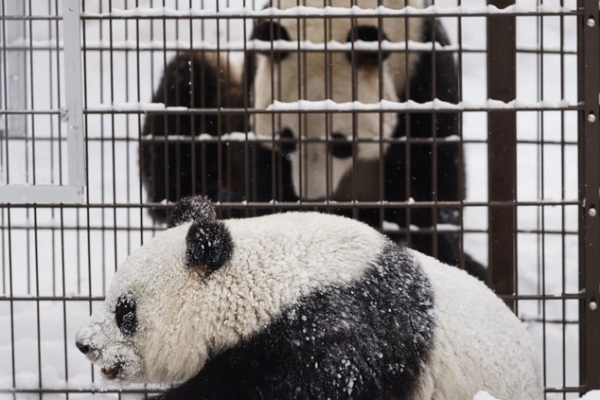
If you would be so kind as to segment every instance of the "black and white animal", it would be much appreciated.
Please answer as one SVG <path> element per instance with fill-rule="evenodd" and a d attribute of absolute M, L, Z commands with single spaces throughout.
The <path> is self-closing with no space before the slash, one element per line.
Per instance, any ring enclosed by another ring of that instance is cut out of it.
<path fill-rule="evenodd" d="M 459 270 L 415 251 L 401 249 L 380 233 L 361 222 L 338 216 L 309 213 L 290 213 L 243 219 L 219 220 L 207 200 L 197 197 L 177 203 L 167 229 L 129 256 L 116 273 L 104 303 L 77 334 L 76 345 L 112 381 L 175 384 L 156 400 L 335 399 L 375 400 L 380 399 L 470 399 L 481 389 L 497 397 L 511 400 L 542 399 L 540 372 L 532 341 L 516 316 L 481 282 Z"/>
<path fill-rule="evenodd" d="M 456 113 L 415 113 L 411 114 L 379 113 L 315 113 L 308 114 L 288 113 L 259 113 L 250 121 L 238 116 L 221 116 L 221 122 L 228 120 L 230 129 L 243 132 L 250 126 L 259 137 L 275 137 L 286 141 L 273 149 L 268 141 L 258 145 L 222 147 L 220 163 L 217 159 L 216 145 L 204 155 L 199 141 L 194 151 L 190 143 L 172 142 L 168 161 L 164 156 L 164 147 L 142 147 L 142 173 L 150 201 L 174 200 L 197 193 L 203 193 L 216 200 L 265 202 L 327 199 L 342 202 L 357 200 L 365 202 L 388 201 L 456 201 L 465 198 L 461 183 L 464 172 L 459 141 L 443 140 L 448 137 L 460 135 Z M 217 100 L 215 83 L 202 90 L 194 85 L 194 105 L 214 108 L 245 104 L 260 110 L 266 109 L 276 101 L 284 102 L 333 100 L 338 103 L 357 101 L 366 104 L 377 103 L 381 100 L 427 102 L 436 98 L 455 104 L 458 100 L 458 76 L 452 52 L 373 52 L 349 51 L 314 52 L 278 51 L 276 45 L 288 41 L 331 42 L 436 42 L 442 45 L 451 44 L 440 21 L 424 18 L 354 18 L 310 19 L 282 18 L 278 22 L 262 19 L 256 22 L 251 39 L 275 43 L 274 50 L 248 52 L 242 67 L 239 60 L 221 60 L 217 67 L 216 59 L 185 54 L 174 60 L 168 68 L 154 101 L 176 106 L 190 105 L 190 80 L 216 82 L 219 76 L 230 83 L 220 88 L 220 104 Z M 412 225 L 423 228 L 443 224 L 459 224 L 458 211 L 450 208 L 435 212 L 429 208 L 401 209 L 387 208 L 383 219 L 405 227 Z M 441 233 L 435 250 L 431 234 L 413 233 L 409 246 L 457 266 L 460 257 L 458 235 Z M 172 116 L 164 127 L 165 116 L 155 116 L 145 122 L 144 135 L 155 138 L 166 135 L 197 135 L 207 132 L 190 117 Z M 327 0 L 327 6 L 348 7 L 354 3 L 362 9 L 377 8 L 380 0 Z M 357 218 L 376 228 L 381 223 L 380 209 L 361 208 Z M 434 136 L 441 139 L 435 143 L 378 143 L 377 139 L 405 138 L 429 139 Z M 268 5 L 282 10 L 298 6 L 298 0 L 271 0 Z M 484 275 L 484 268 L 466 255 L 466 268 L 479 277 Z M 391 9 L 402 9 L 406 2 L 398 0 L 384 0 L 380 4 Z M 322 0 L 304 0 L 301 5 L 320 8 L 326 3 Z M 215 122 L 208 133 L 214 136 L 227 131 Z M 421 8 L 427 5 L 424 0 L 407 0 L 406 5 Z M 340 208 L 336 213 L 351 216 L 353 210 Z M 218 177 L 218 168 L 230 179 L 228 183 Z M 186 94 L 183 98 L 176 95 L 177 91 Z M 190 181 L 193 169 L 196 177 Z"/>
<path fill-rule="evenodd" d="M 244 116 L 235 114 L 198 114 L 192 115 L 184 113 L 173 114 L 149 113 L 145 121 L 139 151 L 140 170 L 149 201 L 159 203 L 166 199 L 172 201 L 198 193 L 204 193 L 214 200 L 231 201 L 242 201 L 242 197 L 230 196 L 237 191 L 241 193 L 240 178 L 235 176 L 235 171 L 225 176 L 232 169 L 227 165 L 229 152 L 239 150 L 219 143 L 197 139 L 192 143 L 192 136 L 206 134 L 215 138 L 229 132 L 241 132 L 245 130 Z M 153 103 L 162 103 L 170 107 L 203 108 L 209 109 L 224 108 L 243 108 L 241 79 L 243 65 L 215 52 L 203 51 L 193 53 L 185 52 L 170 62 L 166 69 L 152 100 Z M 151 217 L 160 222 L 166 221 L 167 215 L 165 208 L 150 209 Z M 233 179 L 233 189 L 226 191 L 228 179 Z M 178 140 L 165 140 L 169 137 L 177 136 Z"/>

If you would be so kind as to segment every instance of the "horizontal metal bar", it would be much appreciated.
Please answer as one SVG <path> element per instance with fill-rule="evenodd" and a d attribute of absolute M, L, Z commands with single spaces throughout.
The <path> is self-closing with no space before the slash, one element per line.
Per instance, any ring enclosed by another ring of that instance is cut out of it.
<path fill-rule="evenodd" d="M 132 137 L 87 137 L 87 142 L 106 142 L 110 143 L 117 142 L 132 142 L 137 143 L 141 141 L 154 141 L 157 143 L 166 142 L 178 142 L 185 143 L 194 141 L 196 143 L 201 141 L 207 143 L 244 143 L 247 141 L 234 138 L 229 138 L 226 134 L 219 137 L 208 138 L 202 134 L 193 138 L 190 135 L 185 137 L 173 135 L 167 136 L 158 136 L 153 139 L 143 136 L 141 140 L 138 136 Z M 433 143 L 442 144 L 446 143 L 451 144 L 461 143 L 466 144 L 488 144 L 487 139 L 461 139 L 450 140 L 438 137 L 433 138 L 401 137 L 403 138 L 364 139 L 356 138 L 356 143 Z M 517 140 L 517 144 L 530 144 L 545 145 L 568 146 L 578 146 L 578 141 L 546 140 L 523 139 Z M 36 141 L 45 142 L 65 142 L 67 139 L 63 137 L 41 137 L 36 135 Z M 327 142 L 324 139 L 312 138 L 303 138 L 301 142 Z M 298 139 L 275 139 L 274 143 L 293 142 L 297 143 Z M 248 142 L 264 142 L 273 143 L 273 139 L 249 139 Z M 11 138 L 11 141 L 20 141 L 31 140 L 25 138 Z M 330 139 L 329 142 L 333 142 L 336 139 Z"/>
<path fill-rule="evenodd" d="M 451 113 L 474 112 L 514 112 L 527 111 L 531 112 L 540 111 L 579 111 L 583 109 L 583 105 L 571 105 L 562 107 L 525 107 L 503 108 L 494 109 L 487 107 L 462 107 L 450 108 L 442 107 L 434 109 L 428 107 L 397 110 L 389 109 L 322 109 L 318 110 L 310 109 L 278 109 L 274 110 L 256 109 L 238 109 L 234 108 L 224 109 L 189 109 L 171 108 L 151 110 L 107 108 L 91 108 L 83 111 L 85 115 L 128 114 L 178 115 L 196 115 L 217 114 L 224 115 L 235 114 L 239 115 L 256 114 L 268 114 L 272 115 L 287 114 L 337 114 L 392 113 L 403 113 L 407 114 L 428 113 Z"/>
<path fill-rule="evenodd" d="M 498 295 L 499 298 L 509 300 L 535 300 L 533 301 L 546 300 L 548 301 L 553 300 L 581 300 L 585 299 L 585 293 L 575 293 L 555 295 L 551 294 L 531 294 L 525 295 L 521 294 L 517 295 L 513 294 Z"/>
<path fill-rule="evenodd" d="M 98 46 L 84 46 L 82 51 L 93 52 L 134 52 L 138 53 L 155 52 L 163 53 L 164 51 L 181 52 L 190 51 L 190 47 L 178 46 L 173 46 L 158 48 L 140 48 L 121 46 L 108 47 Z M 577 55 L 576 50 L 563 50 L 553 49 L 549 50 L 543 49 L 517 49 L 516 53 L 523 54 L 536 54 L 540 55 L 544 54 L 551 55 Z M 5 49 L 0 45 L 0 51 L 4 51 L 8 52 L 15 51 L 62 51 L 63 47 L 49 46 L 34 46 L 35 47 L 19 46 L 10 46 Z M 484 49 L 442 49 L 435 52 L 444 52 L 478 54 L 484 54 L 488 51 Z M 302 49 L 293 51 L 297 53 L 312 53 L 323 52 L 320 50 Z M 235 53 L 241 53 L 245 51 L 243 48 L 239 50 L 221 50 L 222 52 Z M 426 52 L 432 52 L 429 50 L 410 50 L 411 53 Z M 343 52 L 343 50 L 326 50 L 329 53 Z M 194 46 L 193 51 L 201 51 L 205 49 Z M 399 54 L 405 51 L 398 51 Z"/>
<path fill-rule="evenodd" d="M 58 301 L 64 301 L 68 302 L 77 301 L 83 301 L 87 302 L 92 301 L 104 301 L 106 297 L 102 296 L 97 296 L 93 297 L 85 296 L 71 296 L 73 297 L 65 296 L 42 296 L 38 297 L 28 296 L 12 296 L 12 297 L 0 295 L 0 301 L 11 301 L 15 302 L 32 301 L 51 301 L 49 302 Z"/>
<path fill-rule="evenodd" d="M 82 50 L 87 51 L 112 51 L 159 52 L 170 51 L 175 52 L 204 51 L 226 53 L 237 53 L 260 50 L 275 53 L 282 51 L 296 53 L 345 53 L 355 51 L 378 53 L 380 51 L 385 51 L 389 53 L 424 52 L 449 53 L 469 53 L 482 54 L 488 52 L 487 48 L 459 44 L 451 45 L 443 45 L 439 43 L 410 41 L 404 42 L 365 42 L 358 46 L 334 41 L 316 43 L 308 41 L 300 41 L 290 42 L 280 41 L 270 42 L 254 40 L 228 42 L 217 44 L 213 42 L 199 41 L 195 42 L 175 41 L 147 41 L 131 39 L 126 41 L 104 41 L 90 40 L 82 44 Z M 14 42 L 5 46 L 0 46 L 0 50 L 11 51 L 34 51 L 38 50 L 51 51 L 60 51 L 64 49 L 64 42 L 48 41 Z M 516 51 L 520 53 L 577 55 L 577 50 L 558 46 L 541 46 L 533 44 L 517 47 Z"/>
<path fill-rule="evenodd" d="M 63 18 L 62 16 L 44 15 L 23 15 L 19 16 L 11 15 L 0 16 L 0 21 L 18 21 L 22 20 L 27 21 L 31 20 L 50 21 L 62 20 Z"/>
<path fill-rule="evenodd" d="M 33 186 L 17 185 L 7 185 L 5 186 L 0 186 L 0 207 L 2 203 L 14 205 L 19 204 L 29 204 L 33 203 L 42 204 L 80 204 L 83 200 L 83 188 L 79 187 L 51 185 L 37 185 Z"/>
<path fill-rule="evenodd" d="M 42 393 L 40 394 L 49 393 L 55 394 L 62 393 L 68 394 L 85 393 L 99 394 L 106 393 L 111 394 L 128 393 L 132 394 L 147 393 L 159 393 L 162 391 L 158 389 L 142 389 L 144 388 L 137 389 L 133 388 L 111 389 L 98 389 L 94 388 L 84 389 L 73 389 L 67 388 L 63 389 L 29 388 L 0 388 L 0 393 L 11 393 L 15 394 L 22 393 Z"/>
<path fill-rule="evenodd" d="M 106 393 L 109 394 L 117 394 L 121 393 L 126 394 L 160 393 L 162 390 L 154 389 L 133 389 L 129 388 L 117 389 L 36 389 L 4 388 L 0 388 L 0 393 L 9 393 L 13 394 L 26 393 L 31 393 L 38 394 L 36 393 L 67 394 L 85 393 L 98 394 Z M 547 393 L 574 393 L 584 391 L 585 387 L 581 386 L 582 387 L 547 388 L 543 391 Z"/>
<path fill-rule="evenodd" d="M 311 202 L 307 201 L 289 202 L 249 202 L 245 203 L 229 202 L 214 202 L 213 205 L 218 209 L 280 209 L 319 208 L 329 209 L 344 208 L 379 208 L 383 209 L 392 208 L 457 208 L 480 207 L 527 207 L 532 206 L 537 207 L 576 206 L 581 204 L 579 200 L 527 201 L 515 202 L 509 201 L 485 202 L 481 201 L 475 202 L 444 201 L 432 202 L 359 202 Z M 145 208 L 168 209 L 174 208 L 174 204 L 154 203 L 91 203 L 89 204 L 62 204 L 61 208 L 82 208 L 111 209 L 122 208 Z M 0 208 L 4 207 L 17 208 L 26 208 L 33 206 L 30 204 L 12 204 L 8 206 L 0 204 Z M 54 208 L 58 206 L 40 203 L 35 205 L 36 208 Z"/>
<path fill-rule="evenodd" d="M 580 393 L 584 391 L 585 391 L 585 386 L 578 386 L 580 387 L 575 387 L 555 388 L 545 388 L 545 393 Z"/>
<path fill-rule="evenodd" d="M 324 20 L 346 18 L 353 18 L 359 20 L 365 18 L 380 18 L 384 19 L 393 18 L 410 18 L 460 17 L 464 18 L 473 17 L 483 17 L 494 18 L 510 16 L 523 17 L 565 16 L 566 17 L 582 15 L 581 10 L 547 11 L 527 11 L 505 12 L 489 11 L 470 9 L 465 7 L 464 11 L 445 10 L 439 7 L 435 12 L 424 9 L 416 11 L 426 11 L 407 14 L 372 10 L 373 12 L 364 15 L 356 14 L 328 12 L 316 12 L 311 14 L 293 13 L 280 13 L 274 15 L 245 12 L 237 13 L 211 13 L 191 15 L 182 13 L 157 13 L 144 15 L 107 13 L 101 14 L 86 12 L 82 14 L 82 20 L 207 20 L 224 20 L 253 19 L 257 20 L 286 19 L 320 19 Z"/>
<path fill-rule="evenodd" d="M 10 227 L 6 225 L 0 225 L 0 229 L 7 229 L 24 231 L 37 230 L 39 231 L 44 230 L 57 231 L 61 230 L 70 231 L 108 231 L 141 232 L 139 231 L 148 232 L 155 231 L 158 229 L 162 230 L 163 226 L 144 226 L 142 227 L 138 225 L 120 226 L 115 227 L 110 225 L 102 226 L 51 226 L 37 225 L 37 228 L 33 226 L 19 225 L 12 224 Z M 467 234 L 489 233 L 488 229 L 468 229 L 466 228 L 461 230 L 459 226 L 453 226 L 453 230 L 445 227 L 436 229 L 429 227 L 416 227 L 409 230 L 405 228 L 397 229 L 382 229 L 382 233 L 406 233 L 433 234 L 456 233 L 461 232 Z M 578 231 L 543 230 L 537 229 L 519 229 L 515 232 L 520 234 L 551 235 L 578 235 Z"/>
<path fill-rule="evenodd" d="M 219 109 L 207 108 L 181 109 L 183 108 L 147 109 L 118 109 L 106 107 L 92 108 L 84 110 L 84 114 L 91 115 L 136 114 L 173 115 L 194 115 L 217 114 L 223 115 L 234 114 L 244 115 L 249 114 L 302 114 L 365 113 L 455 113 L 464 112 L 513 111 L 527 112 L 552 111 L 579 111 L 583 109 L 583 105 L 569 105 L 571 106 L 543 107 L 525 107 L 503 108 L 496 109 L 482 106 L 474 107 L 432 108 L 428 106 L 421 108 L 414 108 L 403 110 L 352 109 L 348 110 L 343 109 L 323 110 L 308 110 L 296 109 L 276 110 L 232 108 L 223 108 Z M 61 115 L 61 110 L 0 110 L 0 115 Z"/>
<path fill-rule="evenodd" d="M 19 302 L 30 301 L 45 301 L 43 302 L 51 301 L 68 301 L 66 302 L 79 301 L 85 302 L 94 301 L 104 301 L 106 297 L 100 296 L 75 296 L 71 297 L 65 296 L 41 296 L 37 297 L 33 296 L 0 296 L 0 302 L 7 301 Z M 585 298 L 585 293 L 568 293 L 566 294 L 547 294 L 543 295 L 539 294 L 515 295 L 516 294 L 499 295 L 500 298 L 505 299 L 529 301 L 534 300 L 545 300 L 549 301 L 554 300 L 577 300 Z"/>
<path fill-rule="evenodd" d="M 553 319 L 533 318 L 520 318 L 523 322 L 527 322 L 540 323 L 558 325 L 579 325 L 580 321 L 576 320 L 567 320 Z"/>
<path fill-rule="evenodd" d="M 0 110 L 0 115 L 60 115 L 62 111 L 58 110 L 9 110 L 3 109 L 5 110 Z"/>
<path fill-rule="evenodd" d="M 256 137 L 249 134 L 247 140 L 241 135 L 234 137 L 226 134 L 219 137 L 205 134 L 197 136 L 180 136 L 176 135 L 147 137 L 137 138 L 120 138 L 121 141 L 126 141 L 139 142 L 143 144 L 148 143 L 163 143 L 167 142 L 178 143 L 188 143 L 193 142 L 198 144 L 207 143 L 243 143 L 247 142 L 252 143 L 277 144 L 292 143 L 319 143 L 326 144 L 355 142 L 365 144 L 394 143 L 436 144 L 441 145 L 450 145 L 460 143 L 466 144 L 470 143 L 487 144 L 488 140 L 465 139 L 461 140 L 457 137 L 449 137 L 421 138 L 417 137 L 381 138 L 362 138 L 354 137 L 347 139 L 327 138 L 311 138 L 305 137 L 293 139 L 281 138 L 274 138 L 267 136 Z M 522 144 L 543 144 L 566 145 L 577 145 L 577 142 L 548 141 L 534 140 L 522 140 L 516 142 Z M 110 142 L 119 140 L 118 138 L 95 138 Z M 92 142 L 94 138 L 88 138 Z"/>

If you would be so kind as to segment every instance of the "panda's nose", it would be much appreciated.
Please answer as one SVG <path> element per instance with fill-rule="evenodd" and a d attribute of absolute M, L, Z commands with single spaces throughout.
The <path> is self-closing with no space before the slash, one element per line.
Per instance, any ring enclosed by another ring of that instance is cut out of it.
<path fill-rule="evenodd" d="M 77 348 L 85 355 L 86 355 L 90 352 L 90 348 L 89 346 L 84 344 L 81 342 L 77 341 L 76 344 Z"/>

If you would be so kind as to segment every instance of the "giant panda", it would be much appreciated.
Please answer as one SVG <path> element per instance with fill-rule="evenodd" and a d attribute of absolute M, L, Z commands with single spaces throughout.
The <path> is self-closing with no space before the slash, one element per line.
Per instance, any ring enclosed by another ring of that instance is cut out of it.
<path fill-rule="evenodd" d="M 99 368 L 106 379 L 124 382 L 141 382 L 174 385 L 154 399 L 166 400 L 325 399 L 377 400 L 382 399 L 422 400 L 441 399 L 470 399 L 482 389 L 499 398 L 515 400 L 542 399 L 540 371 L 533 344 L 518 318 L 482 283 L 459 269 L 446 267 L 436 260 L 412 250 L 402 249 L 374 229 L 356 220 L 328 214 L 295 212 L 243 219 L 219 220 L 207 198 L 195 197 L 177 203 L 166 230 L 131 254 L 117 270 L 103 304 L 76 335 L 76 346 Z"/>
<path fill-rule="evenodd" d="M 464 190 L 460 186 L 464 172 L 459 141 L 446 141 L 447 137 L 460 135 L 457 113 L 418 113 L 406 114 L 384 113 L 332 114 L 258 113 L 250 120 L 239 117 L 230 122 L 230 129 L 244 132 L 251 126 L 258 137 L 275 138 L 286 141 L 272 148 L 269 142 L 227 148 L 228 159 L 217 162 L 216 150 L 206 152 L 205 159 L 200 160 L 200 143 L 196 144 L 196 191 L 189 182 L 181 188 L 173 183 L 190 179 L 191 145 L 180 151 L 182 160 L 178 165 L 174 150 L 182 144 L 173 143 L 170 160 L 146 150 L 140 158 L 146 166 L 142 171 L 150 201 L 174 200 L 200 192 L 220 201 L 284 202 L 333 200 L 338 202 L 417 201 L 456 201 L 464 199 Z M 221 103 L 214 102 L 214 90 L 196 90 L 196 107 L 202 102 L 213 108 L 244 104 L 259 110 L 267 109 L 274 101 L 293 102 L 301 99 L 315 101 L 330 99 L 339 103 L 358 101 L 372 104 L 382 100 L 427 102 L 435 98 L 452 103 L 458 102 L 458 77 L 453 54 L 448 52 L 381 52 L 322 52 L 248 51 L 239 74 L 225 74 L 225 78 L 236 91 L 221 88 Z M 311 19 L 283 18 L 277 20 L 257 19 L 250 39 L 267 42 L 307 40 L 314 43 L 388 40 L 393 43 L 414 42 L 449 44 L 447 34 L 439 21 L 428 18 L 354 18 Z M 380 208 L 363 208 L 356 211 L 350 208 L 333 209 L 336 213 L 354 217 L 377 228 L 384 219 L 403 227 L 431 228 L 439 224 L 459 225 L 459 212 L 452 208 L 442 208 L 437 212 L 430 208 L 399 209 L 388 207 L 382 218 Z M 172 61 L 154 100 L 161 101 L 162 87 L 182 87 L 181 92 L 189 93 L 190 72 L 199 81 L 208 70 L 208 81 L 216 80 L 216 57 L 201 62 L 195 56 L 190 68 L 189 54 L 184 54 Z M 411 235 L 410 246 L 424 253 L 437 256 L 442 262 L 457 265 L 460 259 L 459 236 L 451 233 L 438 234 L 435 246 L 432 233 L 415 233 Z M 375 8 L 380 4 L 391 9 L 401 9 L 406 5 L 418 8 L 426 6 L 425 0 L 320 0 L 303 0 L 300 4 L 310 7 L 348 7 L 354 4 L 364 9 Z M 192 135 L 203 133 L 198 122 L 193 130 L 189 118 L 173 117 L 168 129 L 164 129 L 160 119 L 146 120 L 144 136 L 182 133 Z M 482 279 L 485 275 L 485 268 L 465 254 L 465 268 Z M 399 142 L 379 144 L 377 139 L 430 139 L 434 136 L 439 139 L 436 144 Z M 272 0 L 266 5 L 284 10 L 298 6 L 298 0 Z M 170 191 L 151 189 L 158 182 L 165 183 L 165 170 L 169 173 Z M 175 106 L 190 104 L 187 97 L 182 102 L 168 96 L 163 102 Z M 231 179 L 227 184 L 216 175 L 219 167 Z M 209 165 L 205 179 L 200 172 L 200 163 Z M 373 143 L 353 143 L 353 136 L 360 140 L 373 139 Z M 403 235 L 392 234 L 395 241 L 403 240 Z M 325 137 L 328 143 L 309 141 Z M 310 140 L 300 146 L 300 137 Z M 220 69 L 229 64 L 222 60 Z"/>

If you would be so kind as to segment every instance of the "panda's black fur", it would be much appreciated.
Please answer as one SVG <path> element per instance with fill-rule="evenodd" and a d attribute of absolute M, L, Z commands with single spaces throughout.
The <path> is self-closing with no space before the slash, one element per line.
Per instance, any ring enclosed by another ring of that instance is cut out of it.
<path fill-rule="evenodd" d="M 143 139 L 140 154 L 141 173 L 150 202 L 173 201 L 198 193 L 205 194 L 214 200 L 237 202 L 268 202 L 274 199 L 284 202 L 298 201 L 292 184 L 290 163 L 283 155 L 252 143 L 221 145 L 196 142 L 194 152 L 189 141 L 169 142 L 165 151 L 164 135 L 196 135 L 207 133 L 213 136 L 229 132 L 246 132 L 249 120 L 242 115 L 225 114 L 219 117 L 215 114 L 167 116 L 157 114 L 149 116 L 144 124 L 143 136 L 154 135 L 154 140 Z M 460 135 L 458 113 L 415 113 L 399 115 L 393 138 L 405 137 L 409 132 L 411 138 L 430 138 L 434 135 L 442 140 L 435 144 L 410 144 L 410 196 L 416 201 L 433 201 L 433 155 L 437 152 L 437 201 L 456 201 L 464 199 L 464 164 L 459 141 L 443 141 L 444 137 Z M 255 53 L 248 51 L 245 58 L 243 78 L 236 78 L 230 75 L 225 61 L 221 62 L 221 72 L 217 72 L 214 57 L 208 58 L 202 53 L 180 55 L 170 63 L 153 100 L 170 106 L 242 108 L 252 104 L 252 87 L 256 70 Z M 422 52 L 414 68 L 415 72 L 407 88 L 399 93 L 401 101 L 411 100 L 421 103 L 430 101 L 435 98 L 452 103 L 458 103 L 458 77 L 453 52 Z M 403 143 L 391 144 L 385 156 L 384 171 L 385 201 L 408 201 L 406 179 L 407 145 Z M 460 261 L 459 235 L 455 233 L 437 233 L 437 252 L 435 252 L 432 233 L 412 233 L 409 245 L 426 254 L 434 255 L 443 262 L 457 266 Z M 385 220 L 396 223 L 401 227 L 412 225 L 423 228 L 435 226 L 433 208 L 414 208 L 409 211 L 405 209 L 385 209 Z M 425 19 L 422 41 L 450 45 L 447 34 L 439 21 Z M 380 209 L 358 209 L 358 219 L 377 228 L 380 223 Z M 447 208 L 437 212 L 437 224 L 459 225 L 459 211 Z M 464 254 L 465 270 L 484 281 L 487 273 L 484 267 L 468 255 Z M 242 207 L 229 210 L 229 216 L 241 217 L 271 213 L 266 209 L 250 212 Z M 167 215 L 164 209 L 150 210 L 153 217 L 160 222 L 165 221 Z M 351 208 L 333 210 L 339 215 L 355 216 Z M 261 38 L 262 24 L 258 23 L 252 38 Z M 216 101 L 216 82 L 221 82 L 220 102 Z M 391 233 L 390 237 L 395 241 L 402 241 L 406 236 Z M 190 82 L 194 82 L 194 103 L 190 96 Z M 220 180 L 218 174 L 219 166 L 222 172 Z M 432 70 L 435 63 L 435 79 Z M 271 34 L 276 31 L 269 27 Z"/>
<path fill-rule="evenodd" d="M 434 328 L 432 293 L 428 282 L 422 271 L 414 266 L 395 246 L 391 246 L 375 262 L 380 268 L 368 274 L 360 284 L 345 288 L 332 287 L 308 297 L 284 313 L 260 334 L 224 351 L 211 359 L 196 377 L 180 386 L 173 388 L 155 399 L 159 400 L 307 399 L 411 399 L 432 345 Z M 372 351 L 393 347 L 389 354 Z M 333 333 L 321 327 L 337 327 Z M 392 343 L 405 343 L 405 346 L 393 346 Z M 406 293 L 406 297 L 396 295 L 399 291 Z M 395 310 L 386 314 L 379 310 Z"/>
<path fill-rule="evenodd" d="M 242 201 L 239 187 L 235 186 L 231 190 L 226 190 L 228 180 L 236 182 L 240 179 L 235 174 L 239 168 L 232 169 L 228 164 L 231 146 L 210 142 L 196 141 L 192 144 L 190 137 L 205 133 L 216 138 L 224 133 L 245 131 L 245 119 L 243 115 L 235 114 L 178 114 L 150 113 L 145 120 L 140 147 L 140 171 L 149 202 L 159 203 L 164 200 L 175 201 L 189 196 L 193 193 L 204 193 L 214 200 L 231 201 Z M 186 52 L 177 56 L 167 65 L 164 74 L 152 100 L 153 103 L 162 103 L 169 107 L 181 107 L 214 109 L 221 108 L 243 108 L 241 85 L 224 56 L 217 62 L 217 54 L 213 52 Z M 164 208 L 151 208 L 150 213 L 157 222 L 166 222 L 167 214 Z M 187 140 L 177 141 L 165 141 L 164 136 L 187 136 Z M 219 167 L 224 173 L 219 177 Z M 224 174 L 228 171 L 232 171 L 229 176 Z"/>

